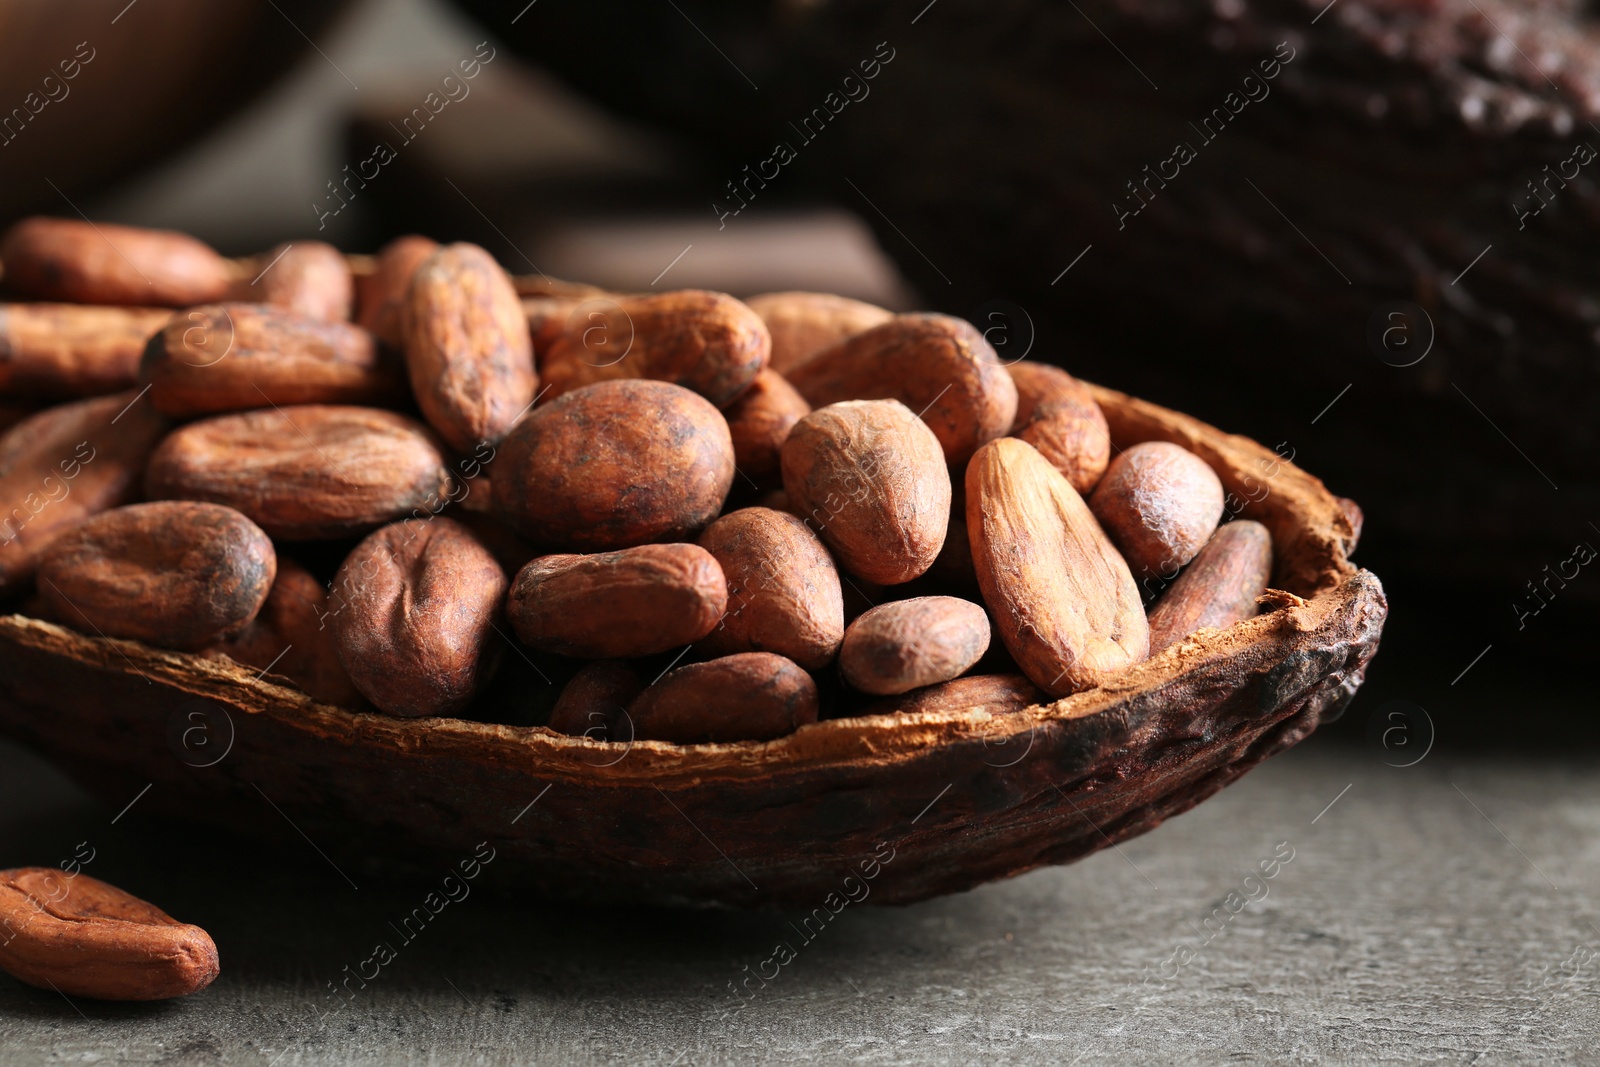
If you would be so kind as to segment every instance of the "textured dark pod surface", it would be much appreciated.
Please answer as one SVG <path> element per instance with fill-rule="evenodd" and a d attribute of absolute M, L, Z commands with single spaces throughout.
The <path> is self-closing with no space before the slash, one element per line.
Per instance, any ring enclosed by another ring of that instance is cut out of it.
<path fill-rule="evenodd" d="M 1600 401 L 1600 307 L 1591 263 L 1600 225 L 1600 159 L 1583 163 L 1582 144 L 1600 152 L 1600 37 L 1590 8 L 1573 0 L 1515 3 L 1504 0 L 1092 0 L 1078 5 L 942 0 L 924 9 L 869 0 L 751 5 L 701 0 L 664 13 L 624 61 L 600 68 L 551 44 L 616 15 L 605 5 L 553 0 L 537 33 L 513 42 L 610 107 L 675 127 L 718 161 L 702 209 L 738 207 L 722 182 L 742 182 L 787 141 L 798 154 L 771 182 L 752 184 L 751 210 L 819 189 L 858 210 L 932 303 L 979 321 L 1004 300 L 1019 334 L 1037 328 L 1033 355 L 1293 448 L 1368 508 L 1385 565 L 1432 578 L 1513 590 L 1569 554 L 1600 504 L 1594 413 Z M 809 141 L 791 126 L 814 112 L 886 40 L 896 56 Z M 1238 112 L 1198 129 L 1234 93 Z M 1163 166 L 1181 141 L 1195 151 L 1191 161 Z M 1568 597 L 1600 597 L 1595 583 L 1575 583 Z M 1278 57 L 1277 76 L 1262 80 L 1260 62 Z M 712 54 L 696 27 L 717 42 L 731 63 Z"/>
<path fill-rule="evenodd" d="M 1340 712 L 1361 681 L 1387 613 L 1381 584 L 1346 561 L 1355 532 L 1321 483 L 1247 440 L 1108 390 L 1096 390 L 1118 444 L 1159 437 L 1182 442 L 1212 462 L 1230 488 L 1260 477 L 1272 490 L 1245 511 L 1270 527 L 1280 547 L 1275 609 L 1248 622 L 1179 643 L 1100 689 L 1007 715 L 965 710 L 839 719 L 812 725 L 776 742 L 681 746 L 652 742 L 610 745 L 548 731 L 443 718 L 403 720 L 327 707 L 235 664 L 77 634 L 21 615 L 0 618 L 0 729 L 35 746 L 92 788 L 113 797 L 154 783 L 144 803 L 167 814 L 282 835 L 285 815 L 314 840 L 343 841 L 352 852 L 455 858 L 487 840 L 531 890 L 587 898 L 816 905 L 857 865 L 887 845 L 895 856 L 878 875 L 873 900 L 908 902 L 1084 856 L 1185 810 Z M 210 748 L 190 743 L 197 724 Z"/>

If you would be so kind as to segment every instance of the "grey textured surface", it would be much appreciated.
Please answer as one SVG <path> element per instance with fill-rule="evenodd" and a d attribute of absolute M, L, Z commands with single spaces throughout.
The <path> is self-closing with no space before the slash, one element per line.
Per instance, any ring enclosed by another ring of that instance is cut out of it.
<path fill-rule="evenodd" d="M 0 866 L 59 863 L 87 841 L 96 854 L 87 869 L 208 928 L 219 942 L 224 974 L 212 988 L 183 1002 L 153 1006 L 92 1004 L 0 980 L 0 1062 L 131 1063 L 728 1063 L 758 1061 L 965 1063 L 991 1058 L 1024 1063 L 1400 1062 L 1509 1063 L 1593 1061 L 1600 1031 L 1600 920 L 1591 891 L 1600 874 L 1600 760 L 1497 761 L 1436 752 L 1409 769 L 1386 766 L 1378 753 L 1317 737 L 1156 832 L 1080 863 L 905 909 L 851 905 L 805 942 L 798 914 L 589 910 L 497 893 L 493 863 L 408 944 L 392 928 L 434 885 L 382 883 L 360 855 L 319 856 L 310 844 L 268 848 L 199 828 L 148 822 L 91 800 L 24 752 L 0 748 Z M 331 992 L 385 940 L 397 957 L 349 998 Z M 745 1004 L 729 987 L 759 969 L 779 972 Z M 765 964 L 781 941 L 795 949 L 787 965 Z M 1293 853 L 1267 880 L 1258 866 Z"/>

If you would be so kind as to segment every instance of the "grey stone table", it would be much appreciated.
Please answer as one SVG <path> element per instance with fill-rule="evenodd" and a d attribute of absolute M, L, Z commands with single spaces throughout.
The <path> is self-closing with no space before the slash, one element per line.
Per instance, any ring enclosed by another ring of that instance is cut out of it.
<path fill-rule="evenodd" d="M 27 988 L 0 976 L 0 1063 L 601 1063 L 692 1064 L 764 1061 L 899 1063 L 1349 1062 L 1534 1063 L 1600 1059 L 1600 757 L 1502 758 L 1439 752 L 1406 769 L 1384 765 L 1382 753 L 1322 734 L 1155 832 L 1076 864 L 908 908 L 849 907 L 807 942 L 796 930 L 801 914 L 592 909 L 496 894 L 493 865 L 408 944 L 393 929 L 431 886 L 375 883 L 358 855 L 319 856 L 309 843 L 266 847 L 205 829 L 147 822 L 90 799 L 28 753 L 0 745 L 0 865 L 52 864 L 94 851 L 87 868 L 212 931 L 223 955 L 223 976 L 203 994 L 168 1005 L 102 1005 Z M 396 959 L 348 996 L 330 991 L 368 958 L 376 941 L 398 944 Z M 732 986 L 758 971 L 777 975 L 741 997 Z M 794 950 L 786 964 L 768 963 L 780 941 Z"/>

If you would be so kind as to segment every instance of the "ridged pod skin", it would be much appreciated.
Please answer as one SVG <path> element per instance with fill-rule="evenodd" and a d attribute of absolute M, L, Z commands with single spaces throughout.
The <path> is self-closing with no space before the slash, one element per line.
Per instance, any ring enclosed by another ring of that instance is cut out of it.
<path fill-rule="evenodd" d="M 18 592 L 32 577 L 39 558 L 54 540 L 89 517 L 135 498 L 147 459 L 168 427 L 147 399 L 130 392 L 64 404 L 27 417 L 0 436 L 0 597 Z"/>
<path fill-rule="evenodd" d="M 1151 656 L 1204 627 L 1223 628 L 1257 615 L 1257 598 L 1266 592 L 1272 569 L 1272 542 L 1270 533 L 1261 523 L 1241 519 L 1221 525 L 1149 612 Z"/>
<path fill-rule="evenodd" d="M 844 608 L 839 575 L 831 556 L 816 534 L 795 515 L 760 507 L 750 507 L 731 512 L 714 521 L 697 542 L 719 562 L 727 584 L 726 610 L 716 627 L 699 642 L 698 651 L 708 657 L 762 651 L 784 655 L 806 669 L 819 670 L 836 656 L 844 631 Z"/>
<path fill-rule="evenodd" d="M 1088 388 L 1060 368 L 1032 362 L 1017 362 L 1007 368 L 1018 391 L 1018 404 L 1012 434 L 1031 444 L 1060 471 L 1080 494 L 1086 495 L 1095 487 L 1110 461 L 1111 445 L 1107 421 Z"/>
<path fill-rule="evenodd" d="M 1034 447 L 1014 438 L 1002 438 L 981 448 L 966 469 L 967 523 L 978 582 L 1004 644 L 1025 674 L 1045 691 L 1059 697 L 1096 686 L 1123 669 L 1146 658 L 1150 636 L 1137 585 L 1123 559 L 1071 484 Z"/>
<path fill-rule="evenodd" d="M 491 553 L 463 526 L 447 518 L 405 520 L 382 528 L 359 543 L 339 569 L 329 605 L 340 660 L 356 688 L 381 711 L 400 717 L 454 714 L 464 709 L 498 663 L 500 637 L 495 630 L 509 582 Z"/>
<path fill-rule="evenodd" d="M 683 290 L 645 296 L 595 300 L 593 313 L 571 318 L 541 358 L 541 371 L 553 397 L 596 382 L 634 377 L 669 382 L 699 393 L 719 409 L 725 407 L 745 392 L 768 363 L 771 341 L 765 325 L 749 307 L 726 294 L 697 290 Z"/>
<path fill-rule="evenodd" d="M 266 407 L 305 404 L 392 404 L 405 394 L 396 366 L 382 357 L 371 333 L 345 322 L 313 320 L 287 310 L 262 304 L 231 303 L 199 306 L 175 313 L 166 327 L 149 339 L 140 370 L 156 408 L 168 417 L 183 418 Z"/>
<path fill-rule="evenodd" d="M 276 574 L 276 554 L 266 534 L 239 511 L 210 503 L 154 502 L 125 506 L 92 517 L 57 539 L 40 560 L 37 591 L 50 615 L 64 624 L 94 635 L 128 638 L 163 647 L 194 651 L 240 631 L 256 617 L 270 590 Z"/>
<path fill-rule="evenodd" d="M 644 687 L 632 665 L 620 660 L 598 660 L 585 665 L 566 684 L 551 713 L 547 727 L 556 732 L 573 736 L 584 736 L 597 741 L 629 742 L 634 739 L 627 708 Z"/>
<path fill-rule="evenodd" d="M 762 484 L 768 484 L 780 474 L 780 448 L 795 423 L 811 411 L 810 405 L 780 374 L 769 369 L 761 372 L 746 392 L 726 408 L 724 413 L 733 443 L 737 468 L 745 477 Z"/>
<path fill-rule="evenodd" d="M 0 254 L 6 289 L 32 299 L 86 304 L 179 307 L 225 300 L 237 274 L 232 264 L 206 245 L 183 233 L 69 219 L 31 217 L 14 224 L 0 239 Z"/>
<path fill-rule="evenodd" d="M 493 497 L 498 512 L 521 534 L 551 549 L 599 551 L 661 541 L 691 541 L 720 511 L 734 478 L 733 446 L 723 417 L 706 399 L 684 388 L 655 380 L 629 379 L 589 385 L 536 408 L 502 443 L 494 466 Z"/>
<path fill-rule="evenodd" d="M 277 539 L 310 540 L 359 535 L 380 524 L 418 512 L 435 515 L 450 500 L 454 484 L 434 438 L 419 422 L 397 414 L 370 408 L 327 405 L 302 405 L 219 416 L 189 424 L 170 434 L 149 459 L 145 483 L 149 498 L 204 500 L 236 507 Z"/>
<path fill-rule="evenodd" d="M 847 629 L 839 655 L 840 669 L 846 681 L 857 690 L 877 695 L 895 695 L 957 678 L 980 660 L 990 644 L 990 625 L 982 606 L 950 596 L 929 596 L 885 603 L 862 614 Z"/>
<path fill-rule="evenodd" d="M 354 299 L 354 285 L 350 269 L 342 253 L 325 242 L 298 240 L 274 248 L 249 262 L 250 277 L 235 285 L 230 296 L 233 301 L 267 304 L 316 322 L 344 322 L 350 320 Z"/>
<path fill-rule="evenodd" d="M 308 570 L 291 560 L 279 556 L 276 577 L 258 616 L 234 637 L 206 647 L 206 655 L 225 655 L 234 661 L 290 680 L 300 689 L 320 702 L 345 707 L 359 707 L 361 698 L 339 660 L 333 629 L 325 623 L 329 616 L 328 591 Z"/>
<path fill-rule="evenodd" d="M 866 302 L 831 294 L 796 291 L 786 291 L 758 295 L 747 299 L 746 304 L 761 317 L 771 336 L 771 369 L 783 373 L 836 344 L 894 318 L 892 312 Z"/>
<path fill-rule="evenodd" d="M 651 544 L 608 553 L 588 555 L 560 554 L 536 558 L 519 571 L 512 586 L 506 612 L 522 642 L 540 651 L 587 658 L 627 658 L 652 654 L 697 641 L 713 629 L 727 606 L 728 591 L 721 566 L 709 552 L 693 544 Z"/>
<path fill-rule="evenodd" d="M 406 305 L 403 349 L 413 392 L 427 421 L 450 447 L 464 454 L 482 442 L 497 443 L 532 404 L 538 386 L 527 319 L 508 275 L 488 252 L 477 246 L 459 242 L 440 249 L 421 264 L 411 279 Z"/>
<path fill-rule="evenodd" d="M 75 397 L 103 395 L 132 387 L 138 380 L 139 363 L 147 342 L 165 326 L 172 313 L 164 308 L 112 307 L 40 303 L 36 304 L 0 304 L 0 395 Z"/>
<path fill-rule="evenodd" d="M 1164 440 L 1134 444 L 1115 457 L 1089 499 L 1090 508 L 1121 551 L 1136 576 L 1168 579 L 1195 557 L 1217 527 L 1225 506 L 1224 493 L 1219 477 L 1205 461 L 1181 446 Z"/>
<path fill-rule="evenodd" d="M 775 739 L 792 733 L 799 727 L 817 721 L 819 704 L 816 686 L 810 675 L 787 658 L 769 653 L 742 653 L 677 668 L 641 692 L 627 711 L 638 739 L 671 741 L 682 744 Z"/>
<path fill-rule="evenodd" d="M 370 332 L 383 344 L 393 349 L 399 349 L 403 343 L 404 312 L 412 279 L 420 266 L 440 248 L 439 243 L 429 238 L 417 235 L 407 235 L 394 239 L 378 251 L 372 273 L 357 285 L 357 323 Z"/>
<path fill-rule="evenodd" d="M 966 321 L 937 313 L 902 314 L 816 355 L 788 372 L 790 382 L 815 408 L 846 400 L 891 399 L 902 401 L 928 424 L 940 443 L 948 463 L 955 466 L 965 463 L 979 446 L 1010 431 L 1015 417 L 1018 394 L 1011 378 L 984 336 Z"/>
<path fill-rule="evenodd" d="M 153 1001 L 188 995 L 206 988 L 221 971 L 215 942 L 202 928 L 176 921 L 156 907 L 109 884 L 79 872 L 69 875 L 51 868 L 22 868 L 0 871 L 0 929 L 8 933 L 0 942 L 0 969 L 28 984 L 69 996 L 111 1001 Z"/>
<path fill-rule="evenodd" d="M 939 443 L 928 426 L 897 400 L 839 402 L 817 410 L 796 423 L 780 453 L 784 485 L 792 506 L 832 549 L 844 570 L 873 582 L 892 585 L 909 581 L 927 571 L 943 547 L 951 496 L 950 478 Z"/>

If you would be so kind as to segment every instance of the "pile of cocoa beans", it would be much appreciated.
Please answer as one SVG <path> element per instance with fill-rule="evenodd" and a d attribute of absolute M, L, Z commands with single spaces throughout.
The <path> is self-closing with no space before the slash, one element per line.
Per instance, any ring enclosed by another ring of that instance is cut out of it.
<path fill-rule="evenodd" d="M 372 257 L 348 257 L 317 241 L 295 241 L 248 260 L 230 260 L 183 234 L 39 217 L 15 224 L 0 242 L 5 302 L 0 318 L 0 600 L 82 633 L 235 660 L 333 705 L 403 716 L 497 717 L 485 694 L 499 670 L 552 694 L 536 724 L 599 741 L 769 741 L 827 716 L 990 704 L 1014 707 L 1087 689 L 1202 629 L 1251 617 L 1271 573 L 1272 539 L 1258 522 L 1223 520 L 1223 485 L 1201 457 L 1164 440 L 1114 448 L 1091 389 L 1053 365 L 1002 362 L 977 328 L 945 314 L 899 314 L 833 295 L 776 292 L 742 301 L 707 290 L 627 295 L 507 273 L 484 248 L 403 236 Z"/>

